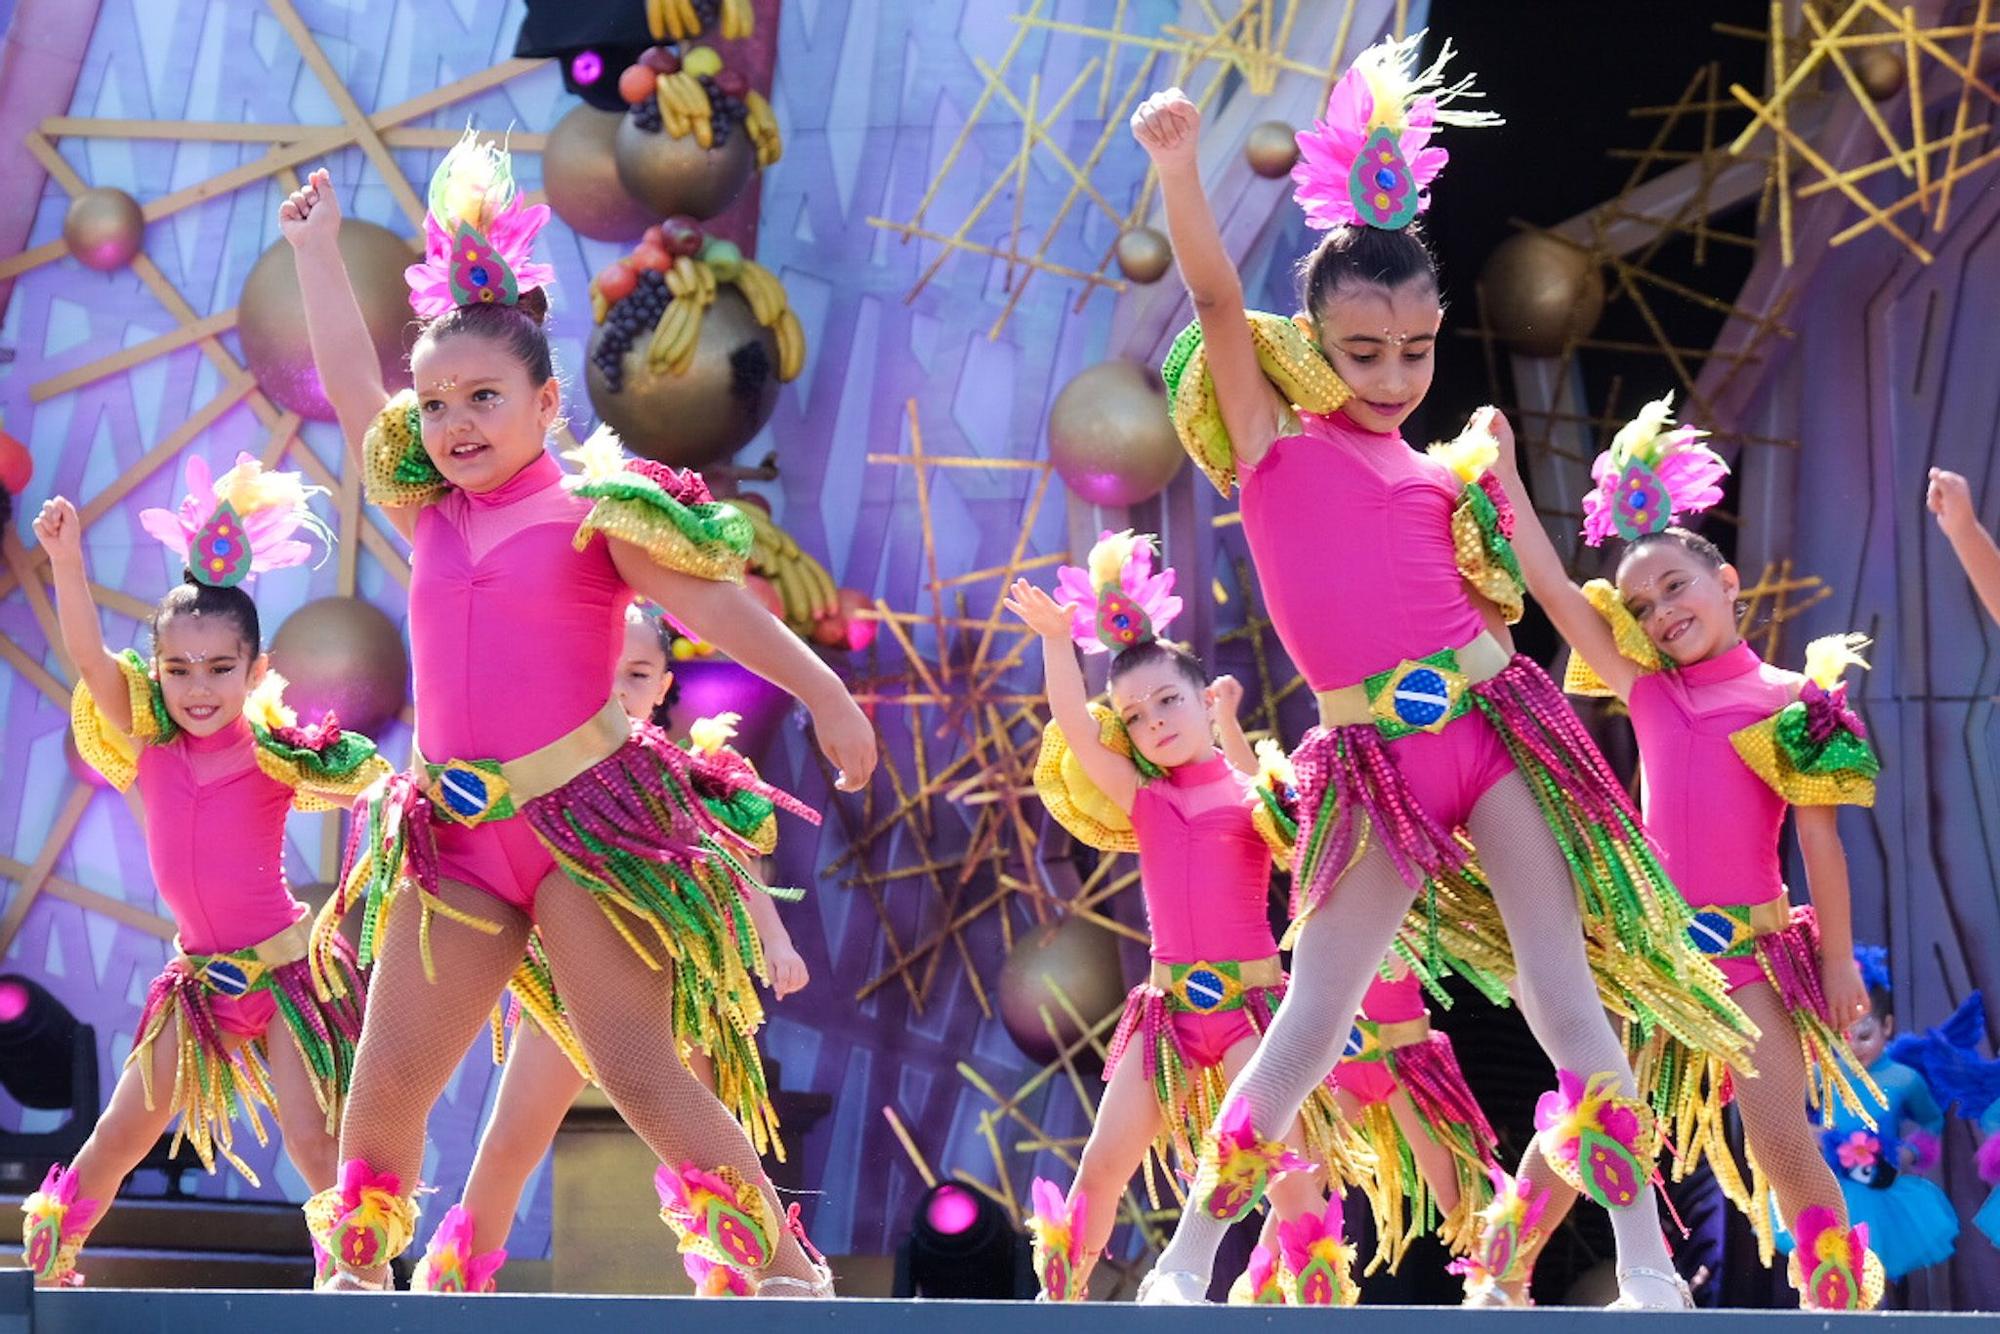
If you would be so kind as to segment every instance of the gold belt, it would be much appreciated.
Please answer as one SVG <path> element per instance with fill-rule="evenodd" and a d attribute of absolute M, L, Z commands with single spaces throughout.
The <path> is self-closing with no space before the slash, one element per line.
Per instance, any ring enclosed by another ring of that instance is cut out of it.
<path fill-rule="evenodd" d="M 1712 905 L 1694 908 L 1692 921 L 1687 929 L 1691 941 L 1700 952 L 1712 958 L 1744 958 L 1754 954 L 1756 939 L 1789 930 L 1791 923 L 1791 904 L 1783 894 L 1752 905 Z"/>
<path fill-rule="evenodd" d="M 1489 632 L 1483 632 L 1462 648 L 1441 650 L 1422 659 L 1406 660 L 1390 670 L 1367 677 L 1362 682 L 1316 693 L 1321 725 L 1328 728 L 1372 723 L 1390 738 L 1418 732 L 1437 732 L 1466 711 L 1468 688 L 1497 677 L 1512 660 L 1509 651 Z"/>
<path fill-rule="evenodd" d="M 436 812 L 466 827 L 513 816 L 528 801 L 555 791 L 617 752 L 631 736 L 631 722 L 615 696 L 587 721 L 569 733 L 517 759 L 507 761 L 454 759 L 439 765 L 427 762 L 420 752 L 413 753 L 413 767 L 424 775 L 424 790 Z"/>
<path fill-rule="evenodd" d="M 1277 954 L 1256 960 L 1170 964 L 1155 960 L 1152 965 L 1150 979 L 1152 986 L 1166 993 L 1180 1009 L 1193 1013 L 1218 1013 L 1240 1009 L 1247 990 L 1279 986 L 1283 980 L 1282 966 Z"/>
<path fill-rule="evenodd" d="M 1386 1050 L 1395 1050 L 1427 1042 L 1431 1031 L 1430 1021 L 1427 1015 L 1408 1020 L 1378 1023 L 1376 1029 L 1379 1045 Z"/>
<path fill-rule="evenodd" d="M 311 918 L 303 918 L 262 942 L 239 950 L 206 954 L 194 954 L 186 951 L 175 936 L 176 961 L 202 981 L 211 990 L 227 996 L 246 995 L 270 970 L 306 959 L 311 939 Z"/>

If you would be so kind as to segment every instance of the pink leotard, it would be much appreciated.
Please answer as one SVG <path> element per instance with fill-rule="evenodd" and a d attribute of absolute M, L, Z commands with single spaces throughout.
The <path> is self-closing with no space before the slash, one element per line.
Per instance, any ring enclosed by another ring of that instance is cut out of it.
<path fill-rule="evenodd" d="M 1267 911 L 1271 859 L 1269 849 L 1251 821 L 1249 781 L 1216 752 L 1209 759 L 1167 771 L 1166 778 L 1144 784 L 1135 795 L 1131 818 L 1139 842 L 1142 891 L 1150 925 L 1152 957 L 1168 964 L 1260 960 L 1278 954 Z M 1171 1019 L 1185 1057 L 1196 1066 L 1216 1066 L 1230 1047 L 1257 1033 L 1245 1011 L 1239 1009 L 1206 1014 L 1175 1012 Z"/>
<path fill-rule="evenodd" d="M 600 711 L 611 696 L 624 635 L 624 612 L 633 595 L 616 570 L 606 541 L 594 540 L 580 553 L 572 546 L 577 527 L 591 505 L 562 488 L 563 470 L 546 452 L 499 488 L 479 495 L 453 489 L 421 512 L 414 532 L 409 606 L 419 749 L 428 761 L 516 759 L 574 730 Z M 471 829 L 436 821 L 441 875 L 484 891 L 531 915 L 536 890 L 556 863 L 524 821 L 516 817 Z"/>
<path fill-rule="evenodd" d="M 1786 894 L 1778 845 L 1787 802 L 1741 760 L 1730 739 L 1732 733 L 1770 717 L 1794 699 L 1804 678 L 1765 664 L 1748 644 L 1740 644 L 1723 655 L 1688 666 L 1641 675 L 1632 687 L 1628 704 L 1643 767 L 1643 816 L 1672 879 L 1692 907 L 1755 904 Z M 1763 977 L 1756 959 L 1715 959 L 1733 989 Z"/>
<path fill-rule="evenodd" d="M 1374 977 L 1364 997 L 1359 1018 L 1376 1024 L 1401 1023 L 1428 1017 L 1421 982 L 1412 972 L 1392 979 Z M 1364 1103 L 1384 1101 L 1396 1091 L 1396 1082 L 1385 1061 L 1343 1061 L 1335 1066 L 1332 1076 L 1336 1087 L 1351 1093 Z M 1349 1049 L 1358 1049 L 1358 1027 Z"/>
<path fill-rule="evenodd" d="M 248 948 L 283 932 L 308 912 L 290 893 L 283 874 L 284 830 L 294 790 L 264 773 L 256 760 L 256 743 L 247 720 L 240 718 L 220 731 L 202 739 L 183 731 L 167 744 L 140 747 L 136 782 L 144 809 L 148 858 L 159 894 L 175 923 L 181 948 L 192 954 L 218 954 Z M 276 1001 L 265 993 L 238 997 L 211 994 L 214 1012 L 224 1030 L 252 1037 L 261 1035 L 276 1014 Z"/>
<path fill-rule="evenodd" d="M 1447 467 L 1410 449 L 1399 434 L 1366 432 L 1342 412 L 1325 417 L 1301 413 L 1302 433 L 1278 439 L 1257 466 L 1242 470 L 1242 523 L 1274 627 L 1297 668 L 1315 691 L 1347 686 L 1412 659 L 1467 644 L 1486 628 L 1458 572 L 1449 523 L 1462 487 Z M 1470 713 L 1438 733 L 1408 736 L 1392 743 L 1392 753 L 1420 803 L 1446 824 L 1462 825 L 1476 800 L 1513 766 L 1497 734 L 1482 716 Z"/>

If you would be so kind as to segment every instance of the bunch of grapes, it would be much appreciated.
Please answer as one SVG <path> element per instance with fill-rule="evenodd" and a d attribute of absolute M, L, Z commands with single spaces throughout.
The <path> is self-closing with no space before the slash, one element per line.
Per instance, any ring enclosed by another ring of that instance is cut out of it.
<path fill-rule="evenodd" d="M 720 149 L 727 141 L 729 134 L 747 118 L 748 109 L 743 96 L 748 90 L 747 81 L 736 71 L 726 69 L 713 76 L 702 76 L 699 80 L 709 97 L 713 115 L 713 147 Z"/>
<path fill-rule="evenodd" d="M 631 293 L 610 307 L 591 352 L 592 361 L 613 393 L 621 391 L 624 372 L 624 358 L 631 348 L 650 335 L 660 319 L 670 299 L 663 273 L 649 270 L 641 274 Z"/>
<path fill-rule="evenodd" d="M 721 0 L 693 0 L 692 6 L 701 24 L 701 31 L 706 32 L 716 27 L 720 16 Z"/>

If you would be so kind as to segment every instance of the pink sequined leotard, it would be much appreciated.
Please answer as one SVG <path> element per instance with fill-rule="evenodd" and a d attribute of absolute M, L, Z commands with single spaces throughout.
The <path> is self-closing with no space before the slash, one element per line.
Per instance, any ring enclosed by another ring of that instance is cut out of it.
<path fill-rule="evenodd" d="M 590 505 L 562 488 L 562 467 L 546 452 L 497 489 L 476 495 L 452 488 L 420 513 L 413 538 L 410 622 L 419 750 L 428 761 L 516 759 L 576 729 L 603 708 L 612 693 L 632 591 L 618 574 L 606 542 L 594 540 L 580 553 L 572 541 Z M 531 915 L 536 891 L 556 863 L 525 820 L 516 817 L 468 829 L 439 819 L 435 824 L 442 877 L 475 887 Z"/>
<path fill-rule="evenodd" d="M 1788 803 L 1740 759 L 1731 741 L 1732 733 L 1767 719 L 1794 699 L 1804 678 L 1768 665 L 1745 643 L 1699 664 L 1639 675 L 1630 692 L 1629 707 L 1643 770 L 1642 813 L 1672 879 L 1693 908 L 1761 903 L 1786 894 L 1779 857 L 1779 837 Z M 1733 990 L 1764 977 L 1755 957 L 1715 959 Z"/>
<path fill-rule="evenodd" d="M 283 873 L 285 823 L 295 792 L 263 772 L 256 759 L 256 743 L 248 721 L 240 717 L 210 737 L 196 737 L 182 730 L 171 742 L 139 748 L 136 784 L 144 808 L 148 859 L 159 894 L 175 923 L 181 948 L 192 955 L 220 954 L 248 948 L 283 932 L 306 915 L 307 909 L 290 894 Z M 227 1031 L 249 1037 L 261 1036 L 276 1015 L 276 999 L 260 990 L 237 998 L 217 993 L 209 1000 L 218 1023 Z"/>
<path fill-rule="evenodd" d="M 1241 484 L 1243 526 L 1274 628 L 1297 668 L 1314 690 L 1335 689 L 1445 648 L 1459 648 L 1486 628 L 1461 579 L 1451 538 L 1451 514 L 1463 488 L 1449 468 L 1412 450 L 1398 434 L 1365 431 L 1342 412 L 1325 417 L 1301 413 L 1302 433 L 1278 439 L 1255 468 L 1245 468 Z M 1406 736 L 1389 745 L 1416 799 L 1445 826 L 1462 825 L 1480 796 L 1514 767 L 1503 744 L 1487 720 L 1473 712 L 1437 733 Z"/>
<path fill-rule="evenodd" d="M 1206 760 L 1169 770 L 1165 779 L 1144 784 L 1135 796 L 1131 815 L 1139 845 L 1142 889 L 1150 926 L 1152 958 L 1167 964 L 1262 960 L 1278 953 L 1267 911 L 1271 853 L 1252 823 L 1248 781 L 1218 753 Z M 1176 1012 L 1170 1018 L 1187 1060 L 1198 1066 L 1218 1065 L 1228 1048 L 1258 1032 L 1244 1010 L 1236 1009 L 1207 1014 Z"/>

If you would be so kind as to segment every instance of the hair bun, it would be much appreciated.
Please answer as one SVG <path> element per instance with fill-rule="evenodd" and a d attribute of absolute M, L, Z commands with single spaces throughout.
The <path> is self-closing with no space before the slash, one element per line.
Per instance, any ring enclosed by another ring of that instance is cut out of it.
<path fill-rule="evenodd" d="M 537 286 L 521 291 L 518 301 L 518 308 L 527 314 L 538 325 L 545 323 L 549 312 L 549 299 L 545 287 Z"/>

